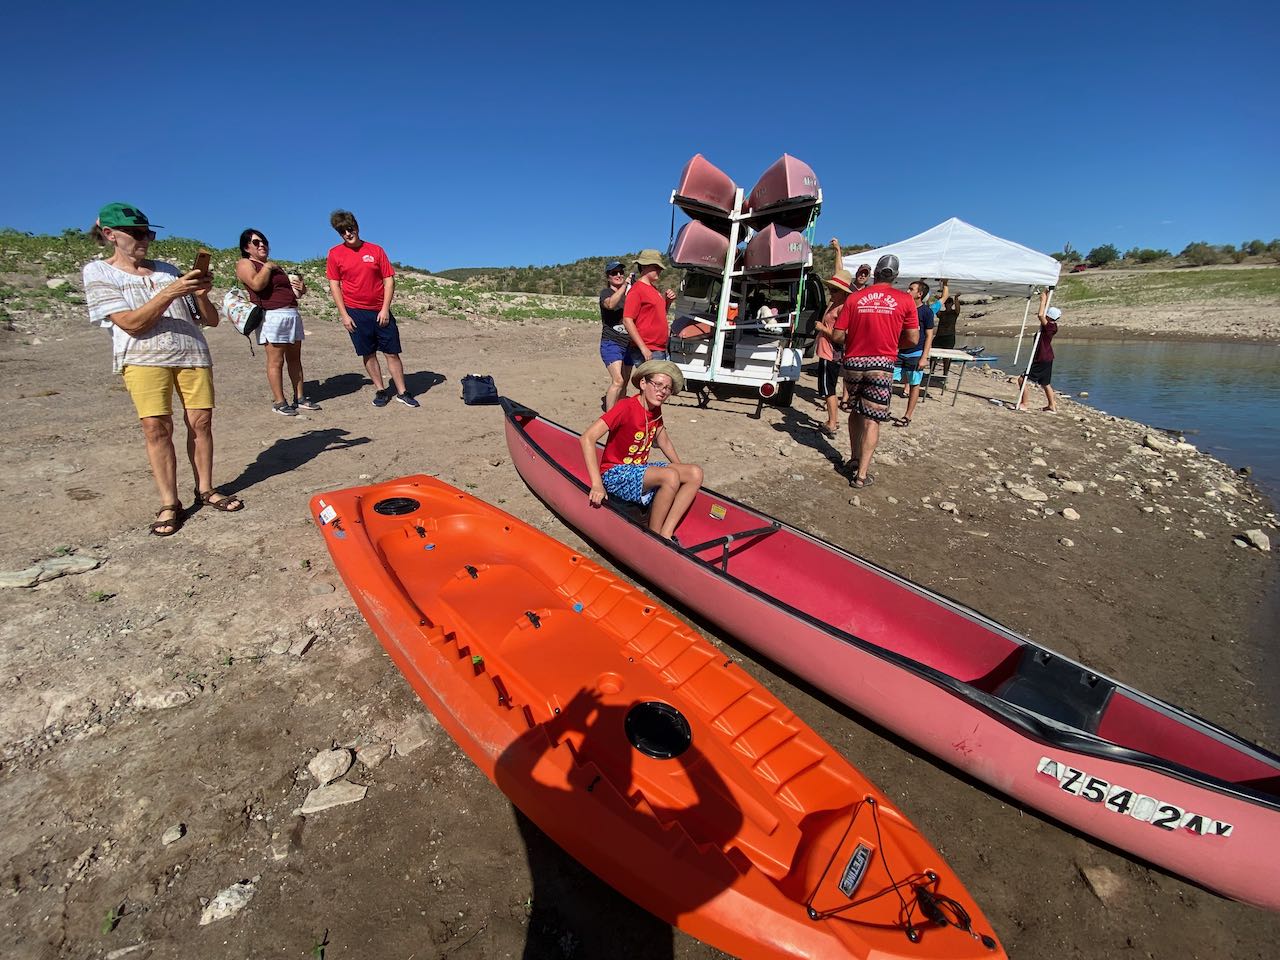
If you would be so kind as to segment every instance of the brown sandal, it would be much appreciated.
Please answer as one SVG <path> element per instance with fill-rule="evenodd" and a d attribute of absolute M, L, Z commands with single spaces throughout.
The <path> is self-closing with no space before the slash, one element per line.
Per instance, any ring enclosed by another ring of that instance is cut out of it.
<path fill-rule="evenodd" d="M 213 489 L 206 491 L 194 491 L 200 503 L 211 507 L 221 512 L 239 512 L 244 506 L 243 502 L 236 495 L 224 495 Z M 215 500 L 215 496 L 221 498 Z"/>
<path fill-rule="evenodd" d="M 185 521 L 182 504 L 178 503 L 162 506 L 156 514 L 156 520 L 150 524 L 150 534 L 160 537 L 167 537 L 176 534 L 182 527 Z M 172 512 L 175 517 L 170 520 L 163 520 L 159 518 L 167 512 Z"/>

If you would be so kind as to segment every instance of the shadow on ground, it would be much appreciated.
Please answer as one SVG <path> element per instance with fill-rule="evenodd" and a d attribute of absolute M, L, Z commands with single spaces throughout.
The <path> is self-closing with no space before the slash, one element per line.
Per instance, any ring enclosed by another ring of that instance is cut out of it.
<path fill-rule="evenodd" d="M 369 437 L 349 437 L 346 430 L 334 428 L 311 430 L 297 436 L 280 438 L 267 448 L 235 478 L 221 487 L 223 492 L 237 494 L 275 476 L 290 472 L 323 453 L 341 450 L 371 442 Z"/>

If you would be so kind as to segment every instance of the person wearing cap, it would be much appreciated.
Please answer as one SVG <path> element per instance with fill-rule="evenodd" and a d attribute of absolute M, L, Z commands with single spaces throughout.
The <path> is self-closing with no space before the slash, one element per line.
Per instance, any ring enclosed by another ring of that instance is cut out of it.
<path fill-rule="evenodd" d="M 602 410 L 606 412 L 621 398 L 626 395 L 626 382 L 631 370 L 627 355 L 631 340 L 623 323 L 623 306 L 631 284 L 626 278 L 623 262 L 615 259 L 608 262 L 605 267 L 606 286 L 599 292 L 598 301 L 602 327 L 600 345 L 600 355 L 611 380 L 602 399 Z"/>
<path fill-rule="evenodd" d="M 1051 380 L 1054 357 L 1052 341 L 1058 330 L 1058 321 L 1063 313 L 1058 307 L 1048 307 L 1049 289 L 1042 289 L 1039 309 L 1037 317 L 1040 328 L 1033 357 L 1026 373 L 1018 378 L 1019 393 L 1016 410 L 1028 410 L 1024 393 L 1026 380 L 1038 384 L 1044 391 L 1047 403 L 1043 411 L 1057 413 L 1056 395 L 1051 385 Z"/>
<path fill-rule="evenodd" d="M 704 477 L 701 466 L 681 462 L 663 423 L 662 406 L 666 399 L 684 389 L 684 378 L 678 366 L 667 359 L 653 359 L 638 365 L 631 378 L 638 392 L 622 399 L 581 434 L 580 441 L 590 481 L 589 503 L 597 507 L 610 496 L 649 507 L 648 530 L 662 537 L 673 540 L 678 526 L 695 499 Z M 651 448 L 656 445 L 668 461 L 648 461 Z M 597 444 L 607 436 L 603 451 L 597 459 Z"/>
<path fill-rule="evenodd" d="M 867 472 L 879 438 L 880 424 L 889 419 L 892 393 L 892 372 L 900 349 L 913 346 L 920 341 L 915 300 L 891 286 L 899 271 L 898 257 L 886 254 L 878 260 L 874 272 L 875 284 L 864 289 L 852 292 L 843 305 L 832 333 L 833 342 L 843 346 L 842 366 L 846 389 L 845 407 L 849 412 L 851 451 L 848 469 L 850 487 L 861 488 L 870 485 L 875 478 Z"/>
<path fill-rule="evenodd" d="M 326 272 L 332 297 L 340 319 L 375 389 L 372 406 L 384 407 L 393 399 L 412 408 L 420 407 L 419 401 L 407 391 L 401 356 L 401 344 L 395 317 L 390 310 L 395 288 L 395 271 L 382 247 L 361 239 L 358 222 L 352 212 L 337 209 L 331 214 L 330 224 L 343 240 L 328 251 Z M 385 387 L 380 363 L 377 355 L 380 351 L 384 355 L 393 386 Z"/>
<path fill-rule="evenodd" d="M 815 325 L 816 332 L 815 349 L 818 360 L 817 369 L 817 392 L 826 409 L 828 419 L 819 431 L 829 439 L 834 439 L 838 433 L 839 401 L 837 390 L 840 380 L 841 365 L 832 338 L 834 326 L 845 301 L 852 289 L 852 278 L 847 270 L 837 269 L 831 278 L 824 281 L 828 291 L 829 303 L 822 317 Z"/>
<path fill-rule="evenodd" d="M 863 263 L 858 266 L 853 276 L 852 290 L 860 290 L 869 285 L 871 276 L 871 268 L 869 264 Z M 843 270 L 843 254 L 838 239 L 832 238 L 829 244 L 833 247 L 835 254 L 835 263 L 837 270 Z"/>
<path fill-rule="evenodd" d="M 639 275 L 626 294 L 622 322 L 630 340 L 627 361 L 630 366 L 635 367 L 651 359 L 666 359 L 669 335 L 667 309 L 677 296 L 672 288 L 660 293 L 656 286 L 664 267 L 661 253 L 655 249 L 645 249 L 638 254 L 635 260 Z"/>
<path fill-rule="evenodd" d="M 184 409 L 188 453 L 195 480 L 195 501 L 225 513 L 243 509 L 242 500 L 214 489 L 212 416 L 214 401 L 211 355 L 201 327 L 219 325 L 219 314 L 209 298 L 213 278 L 209 272 L 193 270 L 183 273 L 169 263 L 147 258 L 150 243 L 156 238 L 155 227 L 141 210 L 130 204 L 110 203 L 102 208 L 90 236 L 113 249 L 109 257 L 92 261 L 83 270 L 84 289 L 90 322 L 111 331 L 114 372 L 121 374 L 142 427 L 150 466 L 161 504 L 149 532 L 158 537 L 172 536 L 183 526 L 185 516 L 178 490 L 172 399 L 176 389 Z"/>

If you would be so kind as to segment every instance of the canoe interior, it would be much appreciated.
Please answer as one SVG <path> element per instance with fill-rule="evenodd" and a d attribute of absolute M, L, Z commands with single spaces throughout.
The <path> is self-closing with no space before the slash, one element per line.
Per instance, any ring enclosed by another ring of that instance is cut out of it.
<path fill-rule="evenodd" d="M 1000 699 L 1102 739 L 1280 799 L 1280 760 L 1209 724 L 1046 651 L 951 601 L 783 525 L 777 532 L 734 543 L 728 551 L 728 575 L 841 634 L 924 665 Z M 688 548 L 733 533 L 768 526 L 771 518 L 702 490 L 677 532 L 680 543 Z M 586 487 L 586 474 L 576 433 L 543 419 L 518 417 L 518 423 L 547 456 Z M 712 546 L 697 552 L 699 560 L 720 567 L 724 548 Z"/>

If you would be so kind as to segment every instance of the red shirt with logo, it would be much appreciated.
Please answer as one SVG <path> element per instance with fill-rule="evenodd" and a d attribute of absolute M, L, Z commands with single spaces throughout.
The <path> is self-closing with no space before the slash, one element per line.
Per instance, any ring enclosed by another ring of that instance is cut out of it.
<path fill-rule="evenodd" d="M 855 292 L 849 296 L 835 324 L 835 330 L 848 330 L 843 357 L 862 357 L 897 356 L 899 349 L 899 341 L 904 330 L 918 328 L 917 309 L 913 297 L 884 283 L 879 283 Z"/>
<path fill-rule="evenodd" d="M 638 394 L 633 394 L 619 401 L 601 417 L 609 428 L 609 434 L 604 449 L 601 462 L 602 473 L 619 464 L 646 464 L 657 432 L 663 425 L 661 407 L 653 411 L 647 410 Z"/>
<path fill-rule="evenodd" d="M 344 243 L 334 247 L 328 252 L 327 267 L 327 278 L 339 281 L 344 304 L 359 309 L 381 310 L 384 297 L 384 278 L 396 275 L 382 247 L 364 240 L 358 249 L 353 249 Z"/>
<path fill-rule="evenodd" d="M 667 300 L 661 291 L 648 282 L 635 282 L 627 295 L 622 315 L 634 320 L 641 339 L 650 350 L 667 351 L 669 328 L 667 317 Z"/>

